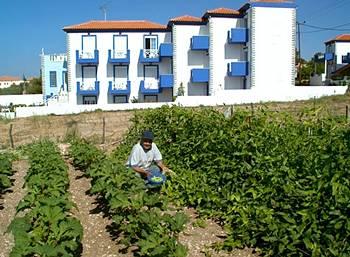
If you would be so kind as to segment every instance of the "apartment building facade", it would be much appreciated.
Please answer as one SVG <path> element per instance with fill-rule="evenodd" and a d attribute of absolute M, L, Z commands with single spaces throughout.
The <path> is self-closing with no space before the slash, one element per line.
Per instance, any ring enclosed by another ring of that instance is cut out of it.
<path fill-rule="evenodd" d="M 140 102 L 171 102 L 177 96 L 207 96 L 234 95 L 237 90 L 280 90 L 292 88 L 295 84 L 295 36 L 296 6 L 293 2 L 278 0 L 249 1 L 238 10 L 222 8 L 206 11 L 202 17 L 182 16 L 170 19 L 167 26 L 147 21 L 92 21 L 63 28 L 67 35 L 67 65 L 69 104 L 110 104 Z"/>
<path fill-rule="evenodd" d="M 350 64 L 350 34 L 341 34 L 343 35 L 339 35 L 332 39 L 325 42 L 325 46 L 326 50 L 325 55 L 325 67 L 326 81 L 329 81 L 332 77 L 332 75 L 336 73 L 339 70 Z"/>

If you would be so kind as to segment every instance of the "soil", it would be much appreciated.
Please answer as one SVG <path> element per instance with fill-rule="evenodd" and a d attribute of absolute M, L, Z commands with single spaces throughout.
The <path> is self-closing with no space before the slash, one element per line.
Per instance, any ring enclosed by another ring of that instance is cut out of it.
<path fill-rule="evenodd" d="M 77 209 L 72 212 L 80 221 L 84 229 L 83 248 L 82 257 L 119 257 L 117 256 L 133 257 L 131 251 L 124 254 L 118 252 L 122 248 L 113 240 L 111 235 L 108 230 L 111 220 L 104 216 L 103 210 L 99 209 L 98 199 L 88 194 L 91 185 L 89 179 L 85 177 L 81 171 L 77 170 L 71 165 L 67 155 L 69 145 L 65 144 L 60 144 L 59 146 L 69 168 L 70 188 L 71 199 L 77 205 Z M 222 241 L 225 236 L 223 229 L 213 221 L 209 220 L 204 220 L 204 226 L 200 227 L 196 226 L 197 215 L 194 209 L 185 208 L 184 212 L 189 216 L 190 220 L 185 229 L 180 235 L 179 241 L 188 248 L 188 257 L 256 257 L 259 255 L 253 253 L 252 249 L 235 250 L 229 253 L 222 251 L 217 253 L 209 247 L 213 244 Z"/>
<path fill-rule="evenodd" d="M 25 194 L 25 190 L 23 189 L 24 179 L 28 169 L 28 162 L 25 160 L 14 161 L 13 166 L 14 174 L 11 179 L 13 180 L 13 185 L 0 199 L 0 257 L 5 257 L 9 256 L 9 254 L 14 244 L 14 240 L 12 234 L 6 232 L 8 226 L 16 215 L 16 208 L 18 204 Z"/>

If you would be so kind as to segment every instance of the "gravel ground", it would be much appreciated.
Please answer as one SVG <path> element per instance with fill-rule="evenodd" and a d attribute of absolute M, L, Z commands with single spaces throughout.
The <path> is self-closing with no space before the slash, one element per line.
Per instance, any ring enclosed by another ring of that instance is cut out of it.
<path fill-rule="evenodd" d="M 105 218 L 102 212 L 98 208 L 98 204 L 95 197 L 91 196 L 86 193 L 91 187 L 89 179 L 83 176 L 83 172 L 74 169 L 74 168 L 66 158 L 69 169 L 68 173 L 70 181 L 70 186 L 69 190 L 72 202 L 76 204 L 77 208 L 72 211 L 74 216 L 79 219 L 83 227 L 83 241 L 82 239 L 83 248 L 82 257 L 106 257 L 133 256 L 130 255 L 118 253 L 119 249 L 118 245 L 113 240 L 106 228 L 112 222 L 107 218 Z M 67 157 L 67 153 L 68 145 L 60 144 L 59 146 L 64 157 Z"/>
<path fill-rule="evenodd" d="M 14 161 L 13 166 L 14 174 L 11 178 L 14 180 L 13 185 L 9 191 L 5 194 L 3 196 L 0 200 L 0 257 L 8 257 L 11 250 L 14 244 L 14 240 L 12 234 L 5 233 L 8 226 L 11 222 L 15 216 L 16 212 L 16 208 L 19 202 L 25 195 L 25 190 L 22 188 L 24 183 L 24 177 L 27 171 L 29 166 L 27 160 Z"/>
<path fill-rule="evenodd" d="M 201 226 L 196 225 L 197 215 L 194 209 L 189 209 L 187 208 L 183 211 L 190 217 L 190 221 L 183 232 L 180 234 L 179 241 L 183 244 L 188 247 L 189 257 L 258 257 L 258 255 L 254 253 L 252 249 L 238 249 L 234 251 L 230 252 L 226 252 L 222 251 L 218 252 L 213 250 L 210 246 L 215 243 L 223 242 L 223 239 L 226 235 L 222 228 L 217 224 L 211 220 L 203 220 Z"/>

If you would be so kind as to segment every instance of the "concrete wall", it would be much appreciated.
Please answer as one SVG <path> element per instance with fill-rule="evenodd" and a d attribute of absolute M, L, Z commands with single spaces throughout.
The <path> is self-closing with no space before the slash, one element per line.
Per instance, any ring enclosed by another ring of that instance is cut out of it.
<path fill-rule="evenodd" d="M 173 31 L 172 29 L 173 36 L 174 54 L 173 52 L 174 68 L 174 93 L 176 96 L 181 83 L 184 88 L 184 95 L 206 95 L 207 87 L 207 83 L 191 83 L 191 70 L 195 68 L 209 68 L 209 57 L 207 51 L 191 51 L 191 37 L 199 35 L 209 35 L 208 26 L 204 25 L 188 25 L 178 24 L 173 26 Z"/>
<path fill-rule="evenodd" d="M 295 34 L 296 12 L 295 8 L 256 7 L 252 7 L 248 12 L 251 25 L 251 39 L 250 43 L 251 47 L 251 86 L 261 89 L 269 90 L 273 90 L 281 88 L 287 89 L 293 87 L 295 84 Z"/>
<path fill-rule="evenodd" d="M 73 106 L 69 104 L 53 104 L 48 106 L 38 107 L 24 107 L 16 108 L 16 117 L 27 117 L 37 115 L 45 115 L 54 114 L 59 115 L 93 111 L 99 109 L 106 111 L 127 110 L 139 109 L 158 108 L 164 104 L 171 105 L 191 106 L 193 107 L 203 105 L 207 106 L 226 105 L 249 103 L 255 103 L 275 101 L 284 101 L 305 100 L 324 96 L 344 94 L 348 87 L 339 86 L 326 87 L 328 86 L 317 87 L 307 86 L 303 87 L 299 86 L 288 89 L 279 88 L 273 91 L 267 91 L 263 89 L 259 89 L 255 88 L 250 90 L 231 90 L 219 91 L 216 96 L 182 96 L 177 97 L 175 102 L 153 103 L 137 103 L 117 104 L 113 105 L 109 104 L 85 105 L 79 105 Z"/>
<path fill-rule="evenodd" d="M 27 105 L 39 105 L 43 104 L 43 95 L 41 94 L 30 94 L 26 95 L 0 95 L 0 105 L 3 106 L 9 106 L 11 102 L 14 105 L 24 104 Z"/>
<path fill-rule="evenodd" d="M 219 91 L 230 89 L 243 89 L 243 77 L 227 77 L 227 65 L 228 64 L 234 61 L 247 61 L 244 50 L 244 44 L 228 44 L 227 39 L 227 34 L 232 28 L 243 27 L 247 27 L 243 19 L 217 17 L 211 17 L 209 20 L 210 42 L 209 54 L 210 62 L 210 74 L 209 91 L 210 95 L 215 95 Z"/>

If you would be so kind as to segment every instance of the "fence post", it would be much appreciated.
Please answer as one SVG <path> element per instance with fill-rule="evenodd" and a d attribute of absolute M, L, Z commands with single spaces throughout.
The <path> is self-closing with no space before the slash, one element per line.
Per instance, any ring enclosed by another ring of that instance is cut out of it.
<path fill-rule="evenodd" d="M 103 129 L 102 140 L 102 144 L 105 144 L 105 117 L 103 117 Z"/>
<path fill-rule="evenodd" d="M 349 117 L 349 107 L 350 106 L 346 105 L 346 120 L 349 121 L 350 120 Z"/>
<path fill-rule="evenodd" d="M 11 122 L 9 130 L 9 136 L 11 148 L 14 148 L 13 136 L 12 133 L 13 125 Z"/>

